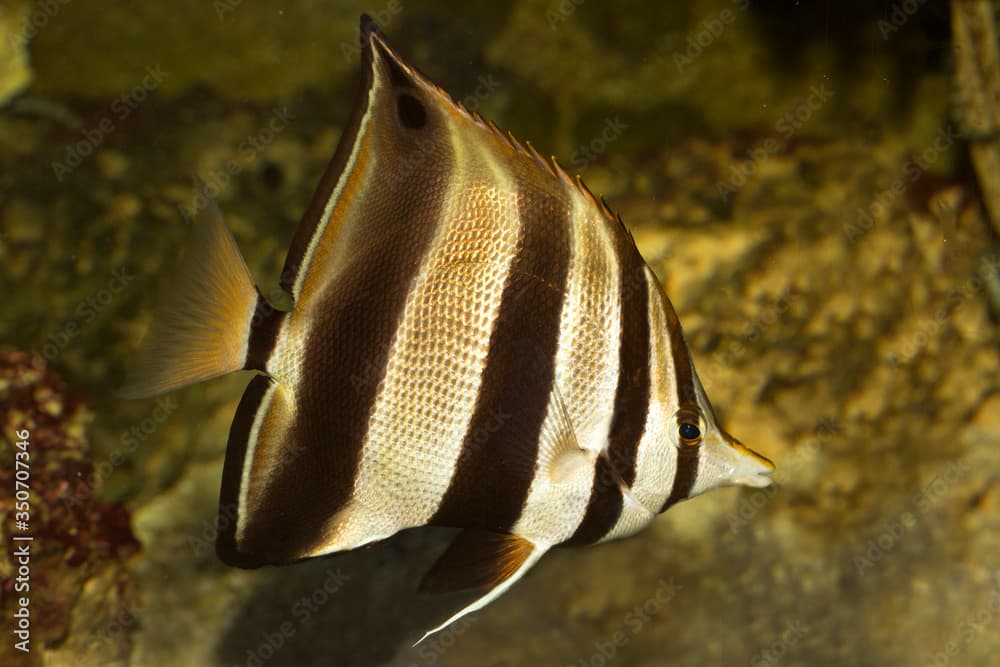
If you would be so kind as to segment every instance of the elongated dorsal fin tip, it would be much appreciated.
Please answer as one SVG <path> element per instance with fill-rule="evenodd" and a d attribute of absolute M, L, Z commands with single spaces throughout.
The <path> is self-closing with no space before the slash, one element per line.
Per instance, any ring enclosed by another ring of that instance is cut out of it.
<path fill-rule="evenodd" d="M 550 174 L 586 197 L 608 220 L 616 220 L 616 215 L 607 204 L 593 196 L 578 174 L 575 179 L 561 166 L 553 154 L 547 161 L 528 141 L 521 142 L 511 131 L 501 129 L 494 121 L 485 118 L 478 112 L 467 108 L 461 101 L 454 98 L 446 91 L 436 84 L 424 73 L 401 57 L 389 44 L 386 38 L 372 18 L 366 14 L 361 15 L 361 39 L 365 57 L 371 62 L 375 61 L 371 51 L 379 51 L 382 56 L 409 78 L 437 94 L 461 115 L 478 126 L 487 130 L 495 137 L 502 140 L 521 156 L 531 160 L 535 166 L 542 167 Z"/>
<path fill-rule="evenodd" d="M 360 17 L 360 42 L 363 49 L 369 44 L 373 35 L 382 36 L 381 30 L 373 18 L 366 13 L 362 13 Z"/>
<path fill-rule="evenodd" d="M 389 68 L 390 75 L 396 84 L 411 85 L 435 91 L 455 103 L 447 93 L 434 83 L 431 78 L 400 55 L 390 44 L 386 37 L 371 18 L 362 14 L 361 27 L 362 69 L 374 70 L 377 62 L 380 61 Z"/>

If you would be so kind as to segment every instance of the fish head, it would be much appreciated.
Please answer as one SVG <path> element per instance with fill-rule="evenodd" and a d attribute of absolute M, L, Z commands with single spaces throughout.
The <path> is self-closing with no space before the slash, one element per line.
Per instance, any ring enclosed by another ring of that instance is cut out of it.
<path fill-rule="evenodd" d="M 674 445 L 678 448 L 678 461 L 689 460 L 696 473 L 686 497 L 692 497 L 719 487 L 729 486 L 768 487 L 772 482 L 770 475 L 775 469 L 774 463 L 767 458 L 748 447 L 721 427 L 699 381 L 695 374 L 696 402 L 680 406 L 675 415 L 676 428 L 672 429 Z"/>

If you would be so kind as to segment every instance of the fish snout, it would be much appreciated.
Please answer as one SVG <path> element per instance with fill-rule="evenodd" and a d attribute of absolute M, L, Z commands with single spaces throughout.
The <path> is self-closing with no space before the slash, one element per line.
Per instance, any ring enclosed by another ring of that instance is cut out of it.
<path fill-rule="evenodd" d="M 734 469 L 730 480 L 730 484 L 761 488 L 769 486 L 774 482 L 770 475 L 775 471 L 776 466 L 770 459 L 747 447 L 737 439 L 727 433 L 723 433 L 723 437 L 730 446 L 735 454 Z"/>

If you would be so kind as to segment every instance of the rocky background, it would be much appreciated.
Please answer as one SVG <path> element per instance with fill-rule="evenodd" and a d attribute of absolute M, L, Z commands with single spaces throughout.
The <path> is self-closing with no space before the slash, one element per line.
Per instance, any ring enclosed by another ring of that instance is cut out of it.
<path fill-rule="evenodd" d="M 1 467 L 13 467 L 12 426 L 40 416 L 53 433 L 72 433 L 36 445 L 40 516 L 53 519 L 49 550 L 35 566 L 36 601 L 54 600 L 51 617 L 36 617 L 31 655 L 18 655 L 10 642 L 11 566 L 0 560 L 3 665 L 414 665 L 499 666 L 710 665 L 994 665 L 1000 642 L 1000 254 L 956 118 L 949 6 L 941 0 L 817 3 L 698 0 L 688 3 L 521 0 L 512 3 L 320 2 L 316 0 L 112 3 L 8 0 L 0 4 L 0 280 L 5 287 L 0 334 L 9 381 L 0 374 Z M 680 312 L 704 385 L 730 431 L 777 462 L 779 485 L 765 490 L 725 489 L 676 507 L 636 538 L 591 549 L 557 551 L 499 602 L 413 649 L 411 643 L 464 599 L 417 597 L 415 583 L 449 538 L 447 531 L 414 531 L 363 551 L 286 568 L 246 572 L 222 567 L 212 551 L 216 505 L 226 433 L 246 377 L 226 378 L 150 401 L 120 401 L 112 395 L 185 243 L 184 210 L 193 205 L 192 173 L 211 186 L 263 290 L 274 292 L 288 240 L 348 117 L 358 59 L 357 22 L 361 10 L 374 15 L 397 48 L 464 103 L 557 157 L 618 209 Z M 9 512 L 10 484 L 0 490 L 0 511 Z M 6 550 L 12 529 L 6 516 L 1 529 Z"/>

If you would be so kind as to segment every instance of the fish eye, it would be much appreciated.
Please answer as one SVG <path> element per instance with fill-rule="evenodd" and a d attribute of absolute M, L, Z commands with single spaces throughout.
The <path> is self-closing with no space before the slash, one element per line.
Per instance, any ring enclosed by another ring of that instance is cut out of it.
<path fill-rule="evenodd" d="M 694 440 L 699 439 L 701 435 L 700 431 L 696 425 L 689 423 L 684 423 L 680 425 L 679 432 L 682 440 Z"/>
<path fill-rule="evenodd" d="M 701 444 L 702 436 L 701 417 L 697 412 L 689 410 L 680 410 L 677 416 L 679 446 L 684 447 L 696 447 Z"/>

